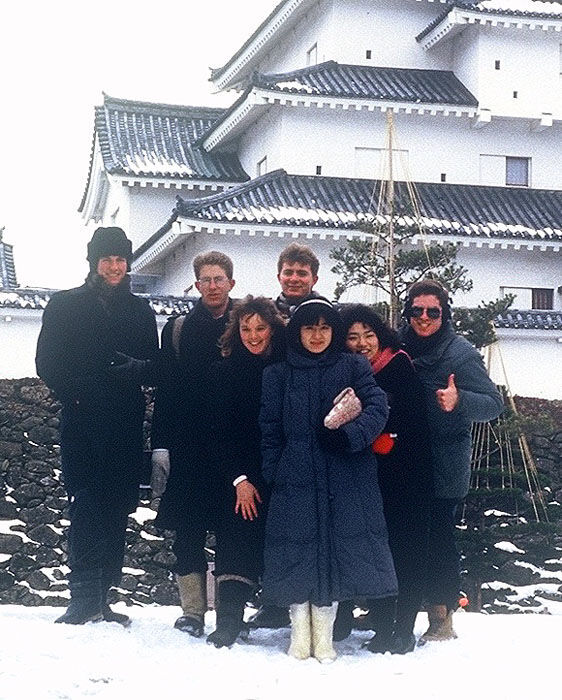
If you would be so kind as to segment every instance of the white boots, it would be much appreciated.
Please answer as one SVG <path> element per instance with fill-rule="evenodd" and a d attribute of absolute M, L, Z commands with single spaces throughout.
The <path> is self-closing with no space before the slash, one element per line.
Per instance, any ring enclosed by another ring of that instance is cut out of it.
<path fill-rule="evenodd" d="M 291 630 L 291 642 L 288 654 L 298 659 L 306 659 L 313 655 L 320 663 L 328 663 L 336 660 L 336 654 L 332 640 L 333 627 L 337 610 L 337 603 L 324 607 L 317 607 L 307 602 L 302 604 L 294 604 L 290 606 Z"/>

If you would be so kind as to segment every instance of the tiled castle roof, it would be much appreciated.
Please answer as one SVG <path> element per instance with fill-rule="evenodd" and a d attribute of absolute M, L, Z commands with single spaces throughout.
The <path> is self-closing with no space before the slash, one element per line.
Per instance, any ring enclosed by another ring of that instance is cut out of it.
<path fill-rule="evenodd" d="M 552 330 L 562 331 L 562 311 L 522 310 L 510 309 L 508 311 L 497 316 L 494 320 L 494 327 L 499 328 Z M 4 292 L 0 291 L 0 308 L 43 310 L 51 297 L 57 290 L 41 289 L 28 289 L 24 288 Z M 197 301 L 197 297 L 152 296 L 144 294 L 138 295 L 147 298 L 151 307 L 156 315 L 165 316 L 177 315 L 191 311 Z"/>
<path fill-rule="evenodd" d="M 47 305 L 52 295 L 59 290 L 47 289 L 18 288 L 6 292 L 0 291 L 0 308 L 43 310 Z M 156 315 L 161 316 L 169 316 L 176 315 L 190 311 L 197 301 L 197 297 L 177 297 L 169 295 L 165 296 L 138 294 L 138 296 L 148 299 L 150 305 Z"/>
<path fill-rule="evenodd" d="M 420 41 L 444 20 L 453 8 L 481 13 L 510 17 L 526 17 L 540 19 L 562 19 L 562 4 L 557 0 L 551 2 L 547 0 L 526 0 L 510 5 L 509 0 L 477 0 L 473 2 L 458 0 L 449 0 L 447 8 L 441 13 L 421 32 L 416 36 L 416 40 Z"/>
<path fill-rule="evenodd" d="M 254 74 L 252 81 L 253 86 L 290 93 L 363 99 L 384 100 L 418 103 L 462 105 L 477 106 L 477 100 L 451 71 L 340 64 L 334 61 L 328 61 L 323 63 L 287 73 L 277 74 Z"/>
<path fill-rule="evenodd" d="M 176 215 L 203 221 L 260 225 L 277 225 L 331 229 L 354 229 L 372 217 L 382 182 L 362 179 L 316 176 L 291 175 L 282 170 L 277 170 L 246 183 L 209 197 L 188 200 L 177 197 Z M 562 191 L 440 183 L 416 183 L 415 188 L 426 231 L 485 239 L 496 238 L 529 239 L 562 241 Z M 407 183 L 397 182 L 395 186 L 396 207 L 404 211 L 411 201 Z M 404 224 L 415 224 L 414 219 L 404 216 Z"/>
<path fill-rule="evenodd" d="M 95 134 L 99 141 L 104 168 L 108 173 L 129 176 L 240 182 L 248 179 L 236 155 L 231 153 L 208 153 L 194 145 L 198 138 L 220 118 L 225 110 L 214 108 L 171 105 L 132 101 L 104 96 L 104 104 L 95 108 Z M 92 173 L 93 151 L 88 181 L 80 209 L 82 210 Z"/>
<path fill-rule="evenodd" d="M 234 154 L 209 154 L 192 145 L 223 114 L 223 109 L 200 107 L 188 107 L 128 101 L 105 96 L 103 105 L 96 108 L 96 126 L 105 167 L 108 172 L 129 175 L 155 176 L 235 181 L 246 181 L 248 177 Z"/>
<path fill-rule="evenodd" d="M 13 288 L 17 286 L 17 282 L 15 266 L 13 255 L 13 246 L 2 241 L 2 232 L 0 229 L 0 290 Z"/>
<path fill-rule="evenodd" d="M 562 331 L 562 312 L 550 310 L 523 310 L 509 309 L 509 310 L 497 316 L 494 321 L 494 325 L 498 328 L 525 329 L 532 329 L 555 330 Z"/>

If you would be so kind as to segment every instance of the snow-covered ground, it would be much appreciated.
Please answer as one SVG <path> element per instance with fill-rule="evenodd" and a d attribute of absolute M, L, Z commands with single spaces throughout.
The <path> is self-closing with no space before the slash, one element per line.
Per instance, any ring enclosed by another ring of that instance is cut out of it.
<path fill-rule="evenodd" d="M 321 665 L 316 660 L 296 661 L 286 655 L 290 630 L 252 632 L 249 642 L 218 650 L 171 627 L 179 610 L 171 607 L 128 607 L 118 603 L 115 609 L 128 612 L 134 620 L 127 630 L 114 623 L 92 623 L 77 627 L 52 624 L 62 610 L 48 607 L 30 608 L 10 605 L 0 606 L 0 700 L 73 700 L 81 698 L 152 700 L 159 698 L 250 700 L 306 700 L 389 698 L 467 700 L 526 700 L 532 697 L 561 698 L 560 672 L 562 631 L 562 604 L 552 604 L 552 615 L 488 615 L 460 612 L 455 615 L 455 627 L 460 637 L 456 641 L 429 644 L 406 656 L 374 655 L 359 648 L 370 633 L 356 632 L 346 641 L 336 645 L 340 657 L 331 665 Z M 424 630 L 425 614 L 419 614 L 416 633 Z M 212 629 L 214 614 L 208 612 L 208 631 Z"/>

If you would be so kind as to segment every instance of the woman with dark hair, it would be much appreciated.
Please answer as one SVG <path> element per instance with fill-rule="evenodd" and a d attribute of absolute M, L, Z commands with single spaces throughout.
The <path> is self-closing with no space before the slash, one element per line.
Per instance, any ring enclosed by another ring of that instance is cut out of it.
<path fill-rule="evenodd" d="M 261 436 L 258 421 L 261 393 L 262 372 L 266 366 L 284 358 L 284 321 L 270 299 L 248 296 L 233 307 L 224 333 L 220 340 L 221 353 L 224 359 L 214 365 L 210 376 L 209 409 L 212 416 L 213 462 L 216 466 L 215 533 L 216 537 L 215 576 L 218 593 L 216 630 L 207 637 L 207 641 L 217 647 L 231 646 L 243 628 L 243 615 L 246 602 L 250 599 L 261 575 L 263 566 L 263 538 L 266 494 L 261 472 Z"/>
<path fill-rule="evenodd" d="M 347 349 L 368 359 L 375 374 L 377 383 L 386 392 L 390 410 L 389 417 L 382 434 L 373 446 L 379 467 L 378 475 L 389 534 L 389 541 L 398 580 L 398 597 L 395 605 L 376 601 L 368 606 L 376 635 L 366 646 L 372 652 L 408 653 L 414 649 L 416 641 L 413 633 L 416 617 L 422 602 L 427 545 L 430 496 L 432 483 L 430 452 L 423 387 L 407 354 L 401 350 L 398 334 L 388 326 L 374 310 L 366 306 L 358 304 L 343 309 L 341 314 L 345 332 Z M 348 635 L 351 629 L 353 604 L 340 605 L 335 634 L 341 639 Z"/>
<path fill-rule="evenodd" d="M 379 598 L 396 596 L 397 585 L 388 544 L 375 458 L 369 447 L 385 424 L 388 415 L 385 394 L 377 385 L 368 363 L 362 358 L 344 352 L 344 335 L 341 320 L 328 300 L 318 298 L 305 301 L 296 309 L 287 327 L 287 360 L 264 370 L 260 423 L 262 431 L 263 476 L 272 489 L 266 526 L 262 596 L 265 603 L 289 607 L 292 626 L 289 654 L 298 659 L 314 657 L 322 663 L 336 659 L 331 637 L 338 602 L 359 597 Z M 355 418 L 334 429 L 325 427 L 324 419 L 333 408 L 335 399 L 345 388 L 352 388 L 362 404 Z"/>

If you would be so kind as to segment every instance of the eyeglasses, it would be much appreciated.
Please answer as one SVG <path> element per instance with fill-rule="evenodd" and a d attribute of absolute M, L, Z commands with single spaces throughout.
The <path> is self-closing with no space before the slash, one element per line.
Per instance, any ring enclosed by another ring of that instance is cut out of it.
<path fill-rule="evenodd" d="M 228 278 L 224 276 L 217 276 L 215 277 L 203 277 L 198 280 L 201 286 L 210 286 L 212 282 L 217 286 L 221 286 L 227 282 Z"/>
<path fill-rule="evenodd" d="M 425 310 L 428 318 L 435 320 L 441 317 L 442 310 L 438 307 L 432 307 L 412 306 L 410 311 L 411 317 L 416 318 L 421 318 Z"/>

